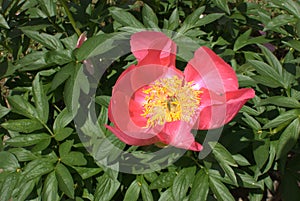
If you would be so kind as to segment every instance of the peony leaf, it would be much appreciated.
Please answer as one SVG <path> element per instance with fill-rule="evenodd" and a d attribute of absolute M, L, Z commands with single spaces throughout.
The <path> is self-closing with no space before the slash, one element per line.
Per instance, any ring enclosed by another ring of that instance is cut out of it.
<path fill-rule="evenodd" d="M 210 188 L 216 197 L 218 201 L 232 201 L 236 200 L 234 198 L 226 186 L 218 179 L 211 176 L 209 178 L 209 184 Z"/>
<path fill-rule="evenodd" d="M 109 174 L 105 174 L 98 178 L 97 177 L 98 182 L 95 193 L 94 198 L 94 200 L 109 201 L 110 201 L 118 189 L 120 185 L 120 183 L 118 180 L 110 178 L 108 175 Z"/>
<path fill-rule="evenodd" d="M 42 196 L 42 200 L 49 201 L 57 201 L 59 200 L 58 189 L 58 182 L 55 175 L 55 173 L 54 171 L 50 173 L 49 172 L 48 176 L 47 176 L 43 186 Z"/>
<path fill-rule="evenodd" d="M 287 127 L 281 135 L 279 139 L 277 150 L 276 159 L 278 159 L 286 156 L 288 152 L 292 149 L 295 144 L 296 144 L 300 134 L 300 118 L 297 118 Z"/>
<path fill-rule="evenodd" d="M 185 168 L 181 170 L 175 178 L 172 187 L 172 192 L 174 200 L 183 200 L 186 196 L 186 194 L 188 190 L 191 183 L 193 182 L 196 169 L 195 165 L 194 167 Z"/>
<path fill-rule="evenodd" d="M 56 176 L 58 183 L 59 189 L 64 192 L 67 196 L 73 199 L 74 197 L 74 182 L 72 176 L 69 171 L 67 167 L 60 163 L 58 163 L 55 169 Z"/>
<path fill-rule="evenodd" d="M 131 184 L 127 190 L 123 201 L 136 201 L 138 200 L 141 189 L 141 184 L 136 181 L 138 180 L 134 180 Z"/>
<path fill-rule="evenodd" d="M 209 189 L 209 178 L 208 174 L 204 168 L 197 173 L 194 179 L 192 186 L 191 191 L 189 195 L 189 201 L 200 200 L 206 200 L 208 195 Z"/>

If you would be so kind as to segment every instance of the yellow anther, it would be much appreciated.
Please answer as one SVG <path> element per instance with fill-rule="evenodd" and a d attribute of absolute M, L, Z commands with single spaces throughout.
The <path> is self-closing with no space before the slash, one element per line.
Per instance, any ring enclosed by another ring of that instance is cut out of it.
<path fill-rule="evenodd" d="M 169 122 L 180 120 L 184 121 L 189 122 L 193 116 L 197 111 L 200 104 L 200 95 L 203 91 L 199 90 L 192 89 L 193 83 L 191 82 L 184 83 L 184 81 L 176 76 L 169 78 L 165 78 L 158 80 L 151 84 L 149 88 L 143 91 L 146 95 L 144 105 L 143 104 L 144 110 L 142 116 L 147 118 L 147 127 L 158 125 L 162 125 Z"/>

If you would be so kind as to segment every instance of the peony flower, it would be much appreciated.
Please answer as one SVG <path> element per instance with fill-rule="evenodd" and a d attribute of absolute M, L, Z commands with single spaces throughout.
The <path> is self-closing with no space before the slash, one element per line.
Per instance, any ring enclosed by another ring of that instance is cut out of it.
<path fill-rule="evenodd" d="M 239 89 L 236 75 L 233 69 L 210 49 L 206 47 L 202 47 L 195 51 L 194 58 L 189 61 L 183 73 L 175 67 L 176 53 L 176 45 L 172 40 L 162 33 L 151 31 L 143 31 L 132 35 L 130 43 L 132 52 L 137 60 L 137 65 L 132 65 L 121 74 L 113 88 L 111 100 L 109 106 L 109 118 L 113 125 L 106 127 L 126 144 L 140 146 L 154 144 L 170 145 L 175 147 L 197 151 L 201 151 L 203 147 L 200 143 L 196 142 L 191 132 L 192 129 L 199 129 L 204 130 L 218 128 L 229 122 L 238 112 L 248 99 L 255 97 L 254 90 L 249 88 Z"/>
<path fill-rule="evenodd" d="M 76 44 L 76 48 L 80 48 L 85 41 L 87 40 L 86 32 L 83 32 L 79 37 Z"/>

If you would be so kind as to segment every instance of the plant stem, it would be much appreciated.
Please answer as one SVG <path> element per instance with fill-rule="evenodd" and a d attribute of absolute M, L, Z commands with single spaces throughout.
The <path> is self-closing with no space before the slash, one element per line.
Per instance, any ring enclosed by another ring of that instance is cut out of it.
<path fill-rule="evenodd" d="M 76 24 L 74 19 L 69 9 L 65 0 L 60 0 L 61 3 L 63 7 L 64 8 L 69 20 L 70 20 L 70 22 L 73 28 L 79 37 L 81 35 L 81 31 L 76 27 Z"/>

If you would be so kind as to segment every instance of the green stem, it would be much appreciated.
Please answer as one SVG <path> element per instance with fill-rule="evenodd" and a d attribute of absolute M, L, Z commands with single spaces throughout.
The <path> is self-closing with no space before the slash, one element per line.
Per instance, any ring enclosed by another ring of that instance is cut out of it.
<path fill-rule="evenodd" d="M 45 127 L 43 128 L 47 128 L 46 129 L 50 134 L 53 138 L 55 136 L 51 129 L 43 122 L 41 120 L 40 123 Z"/>
<path fill-rule="evenodd" d="M 81 35 L 81 31 L 76 27 L 76 24 L 74 19 L 69 9 L 65 0 L 60 0 L 61 3 L 64 8 L 69 20 L 70 20 L 70 22 L 73 28 L 79 37 Z"/>
<path fill-rule="evenodd" d="M 60 114 L 61 110 L 62 109 L 58 108 L 59 107 L 55 105 L 55 104 L 53 104 L 54 108 L 59 111 Z"/>

